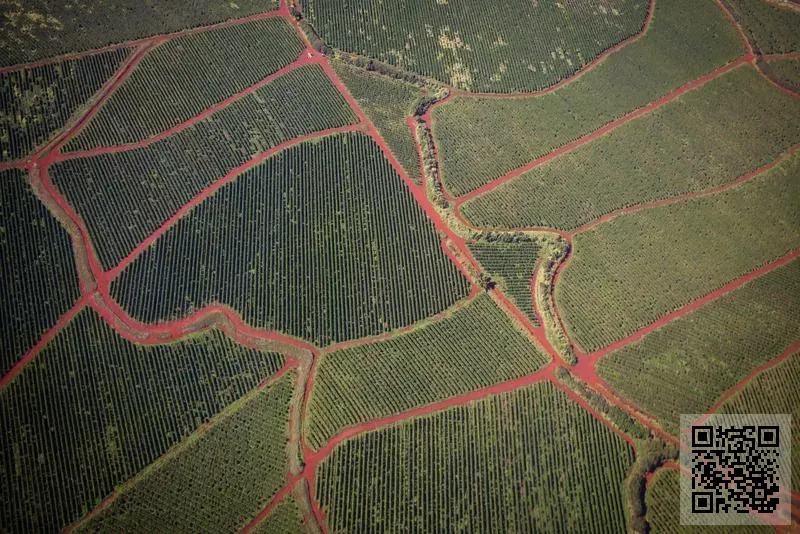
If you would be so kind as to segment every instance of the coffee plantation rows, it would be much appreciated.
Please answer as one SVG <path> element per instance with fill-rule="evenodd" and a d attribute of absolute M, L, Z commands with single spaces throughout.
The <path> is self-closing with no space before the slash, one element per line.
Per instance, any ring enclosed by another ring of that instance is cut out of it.
<path fill-rule="evenodd" d="M 774 368 L 769 369 L 748 383 L 746 387 L 731 398 L 717 411 L 721 413 L 786 414 L 792 414 L 792 449 L 791 453 L 792 477 L 791 485 L 794 491 L 800 486 L 800 446 L 796 446 L 800 441 L 800 390 L 798 386 L 800 382 L 800 353 L 795 353 Z"/>
<path fill-rule="evenodd" d="M 346 125 L 356 121 L 355 115 L 318 65 L 309 65 L 288 73 L 187 129 L 142 148 L 64 161 L 49 169 L 52 180 L 83 218 L 103 267 L 108 269 L 118 264 L 144 239 L 155 231 L 182 206 L 205 188 L 254 156 L 279 144 L 305 134 Z"/>
<path fill-rule="evenodd" d="M 14 65 L 72 52 L 79 52 L 136 39 L 224 21 L 233 17 L 243 17 L 278 8 L 278 0 L 240 0 L 236 2 L 224 3 L 208 0 L 194 0 L 189 6 L 157 2 L 142 2 L 138 0 L 116 0 L 112 2 L 51 2 L 47 0 L 25 0 L 24 5 L 18 2 L 9 2 L 3 12 L 3 31 L 0 37 L 0 66 Z"/>
<path fill-rule="evenodd" d="M 754 2 L 747 0 L 722 0 L 734 16 L 741 24 L 747 34 L 751 44 L 756 51 L 763 54 L 776 54 L 794 52 L 800 52 L 800 33 L 798 29 L 800 25 L 800 12 L 794 11 L 789 7 L 779 8 L 772 4 L 764 1 Z"/>
<path fill-rule="evenodd" d="M 36 197 L 27 182 L 26 172 L 11 169 L 0 171 L 0 264 L 0 292 L 3 301 L 0 307 L 0 349 L 0 375 L 4 375 L 26 351 L 32 348 L 45 332 L 55 325 L 59 318 L 74 305 L 80 295 L 78 279 L 69 236 L 47 209 Z"/>
<path fill-rule="evenodd" d="M 422 96 L 420 88 L 412 84 L 385 76 L 367 72 L 363 69 L 348 65 L 340 61 L 332 62 L 335 72 L 379 131 L 409 176 L 417 183 L 421 183 L 420 166 L 415 143 L 406 121 L 415 111 Z"/>
<path fill-rule="evenodd" d="M 280 355 L 244 348 L 216 331 L 170 345 L 149 347 L 138 345 L 119 337 L 96 313 L 87 309 L 81 311 L 16 379 L 0 392 L 0 406 L 2 466 L 0 470 L 0 488 L 6 504 L 0 511 L 0 524 L 14 531 L 53 531 L 81 516 L 123 482 L 138 473 L 205 422 L 278 370 L 284 360 Z"/>
<path fill-rule="evenodd" d="M 640 31 L 647 15 L 648 2 L 631 0 L 595 1 L 576 3 L 498 1 L 491 3 L 473 0 L 455 2 L 418 0 L 388 3 L 377 0 L 360 0 L 355 2 L 302 0 L 303 13 L 321 36 L 331 46 L 380 60 L 439 80 L 464 90 L 502 92 L 538 90 L 553 84 L 573 74 L 610 47 Z"/>
<path fill-rule="evenodd" d="M 277 330 L 309 341 L 319 346 L 393 330 L 442 311 L 467 294 L 469 283 L 445 255 L 435 230 L 371 138 L 358 132 L 304 143 L 280 152 L 225 186 L 172 227 L 129 266 L 112 285 L 112 295 L 133 316 L 145 324 L 180 317 L 215 302 L 227 305 L 240 313 L 247 324 L 268 330 Z"/>
<path fill-rule="evenodd" d="M 498 99 L 457 96 L 433 110 L 433 129 L 440 157 L 442 179 L 448 191 L 457 196 L 465 194 L 618 118 L 660 98 L 679 87 L 732 61 L 744 52 L 735 30 L 713 0 L 657 0 L 652 23 L 640 39 L 624 47 L 575 80 L 551 93 L 524 98 Z"/>
<path fill-rule="evenodd" d="M 530 171 L 464 204 L 461 211 L 471 223 L 483 227 L 511 228 L 541 226 L 572 230 L 609 212 L 640 203 L 668 198 L 725 184 L 775 159 L 781 152 L 800 142 L 800 99 L 779 92 L 749 65 L 742 65 L 648 114 Z"/>
<path fill-rule="evenodd" d="M 777 259 L 800 246 L 796 200 L 800 194 L 800 154 L 782 159 L 778 165 L 746 182 L 711 196 L 686 199 L 676 203 L 621 216 L 574 237 L 572 261 L 562 271 L 555 289 L 555 297 L 566 327 L 573 340 L 587 351 L 596 350 L 628 335 L 679 307 L 770 261 Z"/>
<path fill-rule="evenodd" d="M 224 415 L 208 429 L 170 458 L 150 468 L 133 488 L 123 490 L 113 503 L 81 528 L 78 532 L 233 532 L 243 527 L 285 483 L 287 470 L 286 443 L 288 439 L 288 417 L 294 373 L 288 373 L 268 388 L 242 400 L 242 406 Z"/>
<path fill-rule="evenodd" d="M 295 499 L 290 495 L 283 499 L 266 519 L 255 528 L 254 534 L 270 534 L 293 533 L 308 532 L 310 531 L 303 523 L 303 518 L 302 513 Z"/>
<path fill-rule="evenodd" d="M 541 247 L 537 241 L 531 241 L 502 242 L 476 241 L 468 245 L 471 252 L 484 269 L 512 301 L 516 307 L 522 311 L 534 325 L 539 325 L 539 320 L 536 316 L 534 309 L 532 290 L 532 278 Z"/>
<path fill-rule="evenodd" d="M 307 421 L 307 437 L 311 447 L 318 448 L 342 429 L 370 420 L 400 413 L 417 407 L 529 374 L 543 367 L 551 358 L 539 351 L 509 320 L 489 296 L 481 295 L 462 308 L 452 312 L 445 318 L 384 341 L 336 351 L 323 356 L 318 366 Z"/>
<path fill-rule="evenodd" d="M 82 150 L 138 141 L 168 129 L 190 118 L 211 106 L 231 96 L 295 61 L 305 46 L 289 23 L 282 19 L 276 18 L 250 22 L 223 29 L 201 32 L 169 40 L 147 53 L 128 79 L 119 87 L 85 129 L 65 146 L 65 150 Z M 262 42 L 268 42 L 271 46 L 263 46 Z"/>
<path fill-rule="evenodd" d="M 771 61 L 767 62 L 767 69 L 770 75 L 780 84 L 796 92 L 800 93 L 800 58 L 794 59 Z"/>
<path fill-rule="evenodd" d="M 598 373 L 617 391 L 657 419 L 668 432 L 677 433 L 682 413 L 706 413 L 723 393 L 744 378 L 754 367 L 779 355 L 793 342 L 800 340 L 800 259 L 787 264 L 674 321 L 637 342 L 602 358 L 598 363 Z M 785 413 L 781 412 L 755 412 L 760 413 Z"/>
<path fill-rule="evenodd" d="M 633 459 L 633 451 L 623 440 L 546 381 L 520 390 L 412 420 L 354 438 L 339 445 L 319 467 L 316 492 L 332 532 L 385 532 L 502 532 L 521 531 L 554 532 L 578 531 L 585 532 L 625 531 L 625 514 L 622 499 L 622 482 Z"/>
<path fill-rule="evenodd" d="M 20 159 L 28 155 L 54 132 L 64 126 L 67 120 L 80 106 L 84 105 L 114 72 L 131 52 L 123 48 L 107 52 L 90 55 L 77 59 L 30 68 L 0 73 L 0 147 L 0 162 Z"/>

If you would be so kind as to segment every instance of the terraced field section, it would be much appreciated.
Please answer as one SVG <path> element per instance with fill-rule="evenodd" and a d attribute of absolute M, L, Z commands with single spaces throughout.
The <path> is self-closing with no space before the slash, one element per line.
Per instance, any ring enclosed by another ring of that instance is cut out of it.
<path fill-rule="evenodd" d="M 529 374 L 543 367 L 550 358 L 534 346 L 510 321 L 488 295 L 482 295 L 440 320 L 416 327 L 411 331 L 384 341 L 340 350 L 324 355 L 319 363 L 309 406 L 307 437 L 311 447 L 319 448 L 339 431 L 363 422 L 395 414 Z"/>
<path fill-rule="evenodd" d="M 507 228 L 543 226 L 571 230 L 615 210 L 649 201 L 659 200 L 723 185 L 773 160 L 783 151 L 800 142 L 800 100 L 778 91 L 749 65 L 743 65 L 700 88 L 684 95 L 655 111 L 528 172 L 464 204 L 462 211 L 469 221 L 480 226 Z"/>
<path fill-rule="evenodd" d="M 106 270 L 114 267 L 183 206 L 206 188 L 255 156 L 286 142 L 311 133 L 352 124 L 357 119 L 319 65 L 308 65 L 280 77 L 249 95 L 220 110 L 189 128 L 142 148 L 63 161 L 51 167 L 50 174 L 55 184 L 83 218 L 101 263 Z"/>
<path fill-rule="evenodd" d="M 105 103 L 100 111 L 82 131 L 66 145 L 66 150 L 85 150 L 102 146 L 110 146 L 138 141 L 169 129 L 261 80 L 297 60 L 304 45 L 290 24 L 282 19 L 268 19 L 250 22 L 222 29 L 193 34 L 169 40 L 147 53 L 128 78 Z"/>
<path fill-rule="evenodd" d="M 442 179 L 447 190 L 455 196 L 463 195 L 619 118 L 724 65 L 745 53 L 735 29 L 713 0 L 656 0 L 653 20 L 646 33 L 638 40 L 613 53 L 590 71 L 554 92 L 526 98 L 498 99 L 457 96 L 432 111 L 433 131 L 440 156 Z"/>
<path fill-rule="evenodd" d="M 77 273 L 69 235 L 36 196 L 28 184 L 26 172 L 17 170 L 2 170 L 0 174 L 0 256 L 0 292 L 3 301 L 0 307 L 0 375 L 4 375 L 22 355 L 32 348 L 46 331 L 53 327 L 61 316 L 74 305 L 80 295 Z"/>
<path fill-rule="evenodd" d="M 268 330 L 277 330 L 320 345 L 377 334 L 413 323 L 442 311 L 467 294 L 470 284 L 445 255 L 435 230 L 373 140 L 360 132 L 300 144 L 279 153 L 227 184 L 174 225 L 128 267 L 112 285 L 112 294 L 130 314 L 148 324 L 180 317 L 214 303 L 224 304 L 239 312 L 247 324 Z"/>
<path fill-rule="evenodd" d="M 444 532 L 461 531 L 485 532 L 532 531 L 543 532 L 574 531 L 591 532 L 626 531 L 626 515 L 622 499 L 622 482 L 633 459 L 633 450 L 612 431 L 584 411 L 548 382 L 543 383 L 371 432 L 340 444 L 318 468 L 316 494 L 323 508 L 330 531 Z"/>
<path fill-rule="evenodd" d="M 645 336 L 642 340 L 604 357 L 598 363 L 598 373 L 624 396 L 655 417 L 668 432 L 677 433 L 680 422 L 680 414 L 708 412 L 724 392 L 735 385 L 759 365 L 778 356 L 789 346 L 800 339 L 800 259 L 794 261 L 763 276 Z M 756 413 L 786 413 L 769 411 Z"/>
<path fill-rule="evenodd" d="M 85 532 L 152 532 L 156 531 L 227 532 L 238 531 L 261 510 L 286 482 L 289 402 L 292 398 L 292 373 L 282 377 L 273 385 L 242 400 L 239 406 L 220 417 L 214 424 L 170 458 L 153 466 L 130 488 L 125 488 L 113 503 L 78 531 Z"/>
<path fill-rule="evenodd" d="M 800 33 L 798 29 L 800 25 L 800 9 L 794 10 L 787 7 L 776 7 L 773 2 L 742 0 L 724 0 L 724 4 L 730 8 L 735 18 L 740 22 L 748 36 L 748 38 L 756 52 L 762 54 L 775 54 L 795 52 L 800 52 Z"/>
<path fill-rule="evenodd" d="M 0 511 L 0 524 L 13 531 L 56 531 L 80 517 L 107 496 L 118 485 L 131 478 L 204 423 L 277 371 L 284 360 L 279 354 L 261 352 L 235 344 L 216 330 L 171 345 L 148 347 L 137 345 L 119 337 L 97 314 L 87 308 L 79 313 L 15 380 L 0 392 L 1 443 L 0 491 L 6 504 Z M 281 477 L 280 469 L 272 477 Z"/>
<path fill-rule="evenodd" d="M 718 412 L 723 413 L 737 413 L 768 414 L 772 413 L 792 415 L 792 455 L 791 459 L 792 473 L 792 489 L 800 487 L 800 429 L 800 375 L 800 352 L 796 352 L 778 365 L 765 371 L 750 382 L 740 391 L 721 406 Z"/>
<path fill-rule="evenodd" d="M 43 143 L 56 131 L 63 127 L 69 118 L 95 94 L 111 76 L 131 51 L 123 48 L 112 51 L 90 55 L 77 59 L 0 73 L 0 162 L 22 159 Z"/>
<path fill-rule="evenodd" d="M 646 493 L 647 520 L 653 534 L 690 534 L 698 532 L 705 534 L 729 534 L 732 530 L 731 526 L 714 526 L 694 527 L 680 526 L 680 505 L 679 472 L 673 469 L 659 469 L 648 485 Z M 774 527 L 766 526 L 745 525 L 733 527 L 737 534 L 766 534 L 774 531 Z"/>
<path fill-rule="evenodd" d="M 574 2 L 516 2 L 509 0 L 488 3 L 477 0 L 438 2 L 423 0 L 406 0 L 388 3 L 377 0 L 358 0 L 354 2 L 301 0 L 304 15 L 328 44 L 336 48 L 374 58 L 439 80 L 464 90 L 498 92 L 531 91 L 547 87 L 575 73 L 608 48 L 639 32 L 646 18 L 648 1 L 624 0 Z"/>
<path fill-rule="evenodd" d="M 534 309 L 531 281 L 541 248 L 538 242 L 534 241 L 500 242 L 491 242 L 482 240 L 468 244 L 471 252 L 483 268 L 500 287 L 509 298 L 528 318 L 535 325 L 539 325 L 539 320 L 536 316 Z"/>
<path fill-rule="evenodd" d="M 783 160 L 773 168 L 747 181 L 713 195 L 682 200 L 676 203 L 620 216 L 574 237 L 572 261 L 561 272 L 555 288 L 555 298 L 566 327 L 573 340 L 587 351 L 594 351 L 626 336 L 672 311 L 771 261 L 781 257 L 800 246 L 800 220 L 796 200 L 800 194 L 800 156 L 794 155 Z"/>
<path fill-rule="evenodd" d="M 383 75 L 366 72 L 362 69 L 338 61 L 332 62 L 335 72 L 376 127 L 408 175 L 417 183 L 421 183 L 420 166 L 416 146 L 406 121 L 415 111 L 422 97 L 421 89 L 415 85 Z"/>
<path fill-rule="evenodd" d="M 121 0 L 103 3 L 82 1 L 54 3 L 46 0 L 27 0 L 23 3 L 9 1 L 1 16 L 3 30 L 0 41 L 0 67 L 28 62 L 66 53 L 84 51 L 162 33 L 174 32 L 201 25 L 216 23 L 235 17 L 242 17 L 278 8 L 278 0 L 239 0 L 234 3 L 199 0 L 188 6 L 160 3 L 144 3 L 137 0 Z"/>

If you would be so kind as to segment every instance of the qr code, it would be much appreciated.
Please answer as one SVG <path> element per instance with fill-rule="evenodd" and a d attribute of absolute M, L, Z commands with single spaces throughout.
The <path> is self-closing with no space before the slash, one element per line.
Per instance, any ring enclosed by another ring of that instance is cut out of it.
<path fill-rule="evenodd" d="M 791 494 L 790 479 L 791 415 L 709 414 L 681 416 L 681 524 L 757 524 L 761 522 L 777 525 L 786 524 L 785 520 L 790 519 Z"/>

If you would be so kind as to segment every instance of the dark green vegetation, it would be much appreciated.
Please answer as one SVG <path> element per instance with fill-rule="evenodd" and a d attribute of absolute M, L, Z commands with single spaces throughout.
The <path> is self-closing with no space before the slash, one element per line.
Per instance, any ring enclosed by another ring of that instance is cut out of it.
<path fill-rule="evenodd" d="M 539 321 L 534 310 L 531 281 L 539 254 L 541 248 L 538 242 L 532 240 L 526 241 L 522 240 L 514 242 L 498 242 L 480 241 L 469 243 L 469 249 L 484 269 L 512 301 L 531 321 L 534 325 L 538 325 Z"/>
<path fill-rule="evenodd" d="M 505 0 L 487 3 L 480 0 L 457 1 L 409 0 L 386 2 L 379 0 L 360 0 L 345 2 L 302 0 L 303 13 L 327 44 L 426 75 L 465 90 L 500 92 L 537 90 L 549 86 L 574 73 L 609 47 L 640 31 L 646 16 L 648 3 L 644 0 L 625 0 L 570 2 L 520 2 Z"/>
<path fill-rule="evenodd" d="M 771 161 L 783 151 L 800 141 L 800 100 L 778 91 L 749 65 L 744 65 L 696 90 L 690 92 L 654 111 L 526 173 L 464 204 L 462 212 L 474 225 L 505 228 L 544 226 L 570 230 L 612 211 L 643 202 L 668 198 L 725 184 Z"/>
<path fill-rule="evenodd" d="M 142 347 L 121 338 L 91 310 L 82 310 L 8 387 L 0 391 L 0 419 L 2 423 L 0 485 L 5 503 L 0 509 L 0 524 L 12 531 L 54 531 L 80 517 L 109 494 L 118 485 L 138 473 L 206 421 L 278 370 L 283 357 L 238 346 L 216 330 L 168 346 Z M 220 450 L 232 447 L 233 440 Z M 272 478 L 283 476 L 279 470 Z"/>
<path fill-rule="evenodd" d="M 269 516 L 256 527 L 253 532 L 256 534 L 285 534 L 306 532 L 309 529 L 304 528 L 302 512 L 298 504 L 292 495 L 287 495 L 276 507 Z"/>
<path fill-rule="evenodd" d="M 314 390 L 309 403 L 308 437 L 310 446 L 318 448 L 339 431 L 362 422 L 394 414 L 528 374 L 544 366 L 550 360 L 545 354 L 537 350 L 488 296 L 482 295 L 442 320 L 416 328 L 410 332 L 381 342 L 340 350 L 323 356 L 318 367 Z"/>
<path fill-rule="evenodd" d="M 316 493 L 325 511 L 330 531 L 447 532 L 466 530 L 481 532 L 573 532 L 625 532 L 625 513 L 622 502 L 622 481 L 634 457 L 630 446 L 547 382 L 365 434 L 340 444 L 319 468 Z"/>
<path fill-rule="evenodd" d="M 130 52 L 128 48 L 87 56 L 82 58 L 32 68 L 13 71 L 0 74 L 0 161 L 21 159 L 31 153 L 33 149 L 48 139 L 52 133 L 64 126 L 68 118 L 96 92 L 113 73 Z"/>
<path fill-rule="evenodd" d="M 370 137 L 359 133 L 329 137 L 291 147 L 238 177 L 173 226 L 122 273 L 111 289 L 115 297 L 135 318 L 150 323 L 182 316 L 215 302 L 226 304 L 241 313 L 246 323 L 267 330 L 275 329 L 320 345 L 376 334 L 404 326 L 440 312 L 468 293 L 468 282 L 443 253 L 438 236 L 404 184 Z"/>
<path fill-rule="evenodd" d="M 766 62 L 762 62 L 760 66 L 766 73 L 781 85 L 794 91 L 800 93 L 800 58 L 796 59 L 780 60 Z"/>
<path fill-rule="evenodd" d="M 16 170 L 0 171 L 0 294 L 2 298 L 0 309 L 0 375 L 5 374 L 24 353 L 33 347 L 45 332 L 55 325 L 60 316 L 72 306 L 80 295 L 78 279 L 69 236 L 29 187 L 24 172 Z"/>
<path fill-rule="evenodd" d="M 285 483 L 287 468 L 286 445 L 288 438 L 288 417 L 293 375 L 288 373 L 269 388 L 241 401 L 239 406 L 227 413 L 173 456 L 151 467 L 132 488 L 126 490 L 105 510 L 85 525 L 84 531 L 129 532 L 236 532 L 256 515 Z"/>
<path fill-rule="evenodd" d="M 371 73 L 363 69 L 337 61 L 332 63 L 336 73 L 381 134 L 409 176 L 417 183 L 421 181 L 419 160 L 412 132 L 405 120 L 414 113 L 422 96 L 421 89 L 414 85 L 382 75 Z"/>
<path fill-rule="evenodd" d="M 783 362 L 753 379 L 746 387 L 721 406 L 718 412 L 723 413 L 782 414 L 792 414 L 792 455 L 791 459 L 792 471 L 792 489 L 800 487 L 800 446 L 796 446 L 800 441 L 800 379 L 800 354 L 796 353 Z M 796 300 L 797 284 L 794 288 Z M 797 314 L 796 308 L 791 314 Z"/>
<path fill-rule="evenodd" d="M 797 209 L 797 199 L 800 192 L 800 156 L 796 155 L 783 161 L 774 168 L 746 182 L 714 195 L 686 200 L 673 204 L 621 216 L 574 237 L 572 262 L 561 272 L 555 294 L 559 309 L 573 340 L 588 351 L 596 350 L 628 335 L 671 311 L 800 246 L 800 213 Z"/>
<path fill-rule="evenodd" d="M 681 414 L 706 413 L 723 393 L 742 379 L 756 366 L 779 355 L 792 343 L 800 339 L 800 261 L 795 261 L 750 282 L 725 296 L 704 306 L 650 334 L 639 341 L 601 359 L 598 364 L 598 373 L 623 395 L 657 418 L 666 430 L 677 433 Z M 782 412 L 755 412 L 760 413 L 786 413 Z"/>
<path fill-rule="evenodd" d="M 195 26 L 218 22 L 235 17 L 240 17 L 277 8 L 277 0 L 238 0 L 234 2 L 224 2 L 200 0 L 187 5 L 165 2 L 142 2 L 138 0 L 116 0 L 112 2 L 100 2 L 93 0 L 76 0 L 69 2 L 52 2 L 45 0 L 10 0 L 4 3 L 0 16 L 0 66 L 12 65 L 66 53 L 87 50 L 157 34 L 172 32 Z"/>
<path fill-rule="evenodd" d="M 731 8 L 733 15 L 742 25 L 755 51 L 761 54 L 772 54 L 796 52 L 800 51 L 800 14 L 788 8 L 779 8 L 772 4 L 763 0 L 723 0 L 726 5 Z"/>
<path fill-rule="evenodd" d="M 546 95 L 515 99 L 497 99 L 457 97 L 433 111 L 433 129 L 440 155 L 442 178 L 447 189 L 454 195 L 462 195 L 598 128 L 733 60 L 744 52 L 736 31 L 713 0 L 663 0 L 655 2 L 654 19 L 643 37 L 611 55 L 593 69 L 562 88 Z"/>
<path fill-rule="evenodd" d="M 134 142 L 169 129 L 293 62 L 297 59 L 304 46 L 294 29 L 284 19 L 268 19 L 243 24 L 220 30 L 202 32 L 168 41 L 149 52 L 124 83 L 115 92 L 86 128 L 65 146 L 68 151 Z"/>
<path fill-rule="evenodd" d="M 54 182 L 84 219 L 101 262 L 106 269 L 116 265 L 181 207 L 205 188 L 257 154 L 298 136 L 355 122 L 356 117 L 319 66 L 311 65 L 288 73 L 191 127 L 144 148 L 66 161 L 53 166 L 50 173 Z"/>
<path fill-rule="evenodd" d="M 677 461 L 679 456 L 679 449 L 677 445 L 665 442 L 659 438 L 652 438 L 647 440 L 637 442 L 636 455 L 636 460 L 629 473 L 625 483 L 628 500 L 631 510 L 631 530 L 635 533 L 648 533 L 648 528 L 646 517 L 646 478 L 649 473 L 653 472 L 667 460 Z"/>

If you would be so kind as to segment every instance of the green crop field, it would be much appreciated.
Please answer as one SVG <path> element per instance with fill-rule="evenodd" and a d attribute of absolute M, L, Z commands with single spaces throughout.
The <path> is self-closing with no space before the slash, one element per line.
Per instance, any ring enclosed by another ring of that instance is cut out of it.
<path fill-rule="evenodd" d="M 279 19 L 267 19 L 220 30 L 203 32 L 179 38 L 158 46 L 147 54 L 131 75 L 112 96 L 86 128 L 67 145 L 67 150 L 81 150 L 134 142 L 162 132 L 196 115 L 205 109 L 233 95 L 296 60 L 303 49 L 303 43 L 288 23 Z M 269 47 L 257 45 L 262 40 L 269 42 Z"/>
<path fill-rule="evenodd" d="M 773 160 L 780 153 L 800 141 L 800 100 L 779 92 L 750 66 L 742 66 L 700 88 L 684 95 L 646 116 L 631 122 L 571 152 L 532 170 L 465 204 L 461 212 L 475 225 L 492 227 L 519 227 L 542 226 L 570 230 L 612 211 L 644 202 L 668 198 L 725 184 Z"/>
<path fill-rule="evenodd" d="M 639 32 L 645 19 L 648 3 L 643 0 L 590 1 L 575 3 L 501 1 L 488 3 L 479 0 L 451 1 L 406 0 L 388 3 L 377 0 L 359 0 L 351 3 L 311 0 L 301 0 L 303 13 L 323 38 L 332 46 L 379 60 L 426 75 L 464 90 L 500 92 L 537 90 L 551 85 L 576 72 L 609 47 Z"/>
<path fill-rule="evenodd" d="M 800 340 L 800 259 L 767 274 L 646 336 L 642 340 L 600 359 L 598 373 L 624 396 L 657 418 L 668 431 L 677 433 L 681 414 L 706 413 L 723 393 L 742 379 L 756 366 L 777 356 L 794 342 Z"/>
<path fill-rule="evenodd" d="M 735 31 L 713 0 L 657 0 L 652 24 L 642 38 L 609 57 L 592 70 L 569 84 L 549 94 L 521 99 L 501 99 L 457 97 L 433 111 L 433 130 L 441 158 L 442 178 L 447 189 L 454 195 L 462 195 L 488 182 L 661 97 L 684 84 L 730 62 L 744 53 Z"/>
<path fill-rule="evenodd" d="M 800 58 L 796 59 L 792 59 L 772 61 L 767 62 L 767 71 L 778 83 L 796 92 L 800 92 Z"/>
<path fill-rule="evenodd" d="M 549 358 L 534 347 L 515 327 L 488 296 L 481 296 L 442 320 L 419 328 L 389 340 L 333 352 L 325 355 L 318 366 L 314 392 L 309 403 L 308 439 L 311 445 L 318 448 L 340 430 L 373 419 L 395 414 L 453 396 L 532 373 L 546 364 Z"/>
<path fill-rule="evenodd" d="M 29 187 L 25 173 L 17 170 L 0 171 L 0 289 L 2 296 L 0 311 L 0 346 L 1 350 L 0 373 L 5 374 L 23 354 L 34 346 L 39 338 L 57 322 L 79 297 L 78 279 L 69 236 Z"/>
<path fill-rule="evenodd" d="M 302 513 L 295 499 L 290 495 L 283 499 L 266 519 L 258 525 L 254 531 L 257 534 L 278 534 L 309 531 L 303 523 L 303 518 Z"/>
<path fill-rule="evenodd" d="M 0 158 L 0 162 L 23 158 L 49 138 L 52 133 L 62 128 L 71 115 L 89 100 L 101 87 L 131 52 L 127 49 L 119 49 L 112 51 L 91 55 L 78 59 L 31 68 L 25 68 L 0 74 Z"/>
<path fill-rule="evenodd" d="M 734 16 L 743 26 L 753 47 L 759 52 L 765 54 L 800 52 L 800 33 L 798 29 L 800 25 L 800 10 L 792 10 L 788 5 L 780 8 L 769 2 L 762 0 L 757 1 L 745 0 L 724 0 L 725 4 L 731 8 Z"/>
<path fill-rule="evenodd" d="M 574 237 L 574 259 L 561 275 L 555 291 L 556 300 L 570 335 L 587 351 L 596 350 L 628 335 L 671 311 L 800 246 L 800 213 L 797 209 L 797 199 L 800 194 L 800 156 L 794 155 L 758 177 L 715 195 L 686 200 L 673 204 L 619 217 Z"/>
<path fill-rule="evenodd" d="M 332 531 L 363 532 L 377 530 L 393 532 L 451 532 L 468 528 L 474 532 L 503 531 L 549 531 L 621 532 L 625 530 L 621 485 L 634 453 L 624 441 L 573 403 L 564 393 L 545 383 L 364 434 L 341 444 L 319 468 L 316 491 Z"/>

